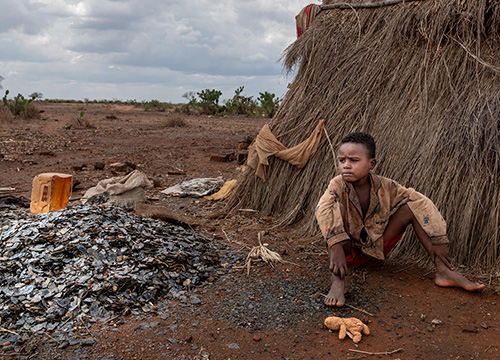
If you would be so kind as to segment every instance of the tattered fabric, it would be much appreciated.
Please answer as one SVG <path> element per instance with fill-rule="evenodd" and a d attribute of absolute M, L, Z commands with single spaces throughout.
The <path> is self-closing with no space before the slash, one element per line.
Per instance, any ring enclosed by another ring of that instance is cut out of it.
<path fill-rule="evenodd" d="M 251 168 L 255 170 L 256 175 L 264 181 L 266 180 L 267 167 L 269 164 L 268 157 L 273 155 L 294 165 L 299 169 L 303 168 L 311 157 L 315 154 L 325 124 L 325 120 L 320 120 L 318 124 L 308 139 L 289 149 L 276 139 L 267 124 L 263 127 L 254 141 L 248 148 L 248 156 L 247 163 Z"/>
<path fill-rule="evenodd" d="M 321 10 L 319 5 L 313 4 L 309 4 L 301 10 L 297 16 L 295 17 L 296 21 L 297 37 L 298 38 L 308 29 L 316 16 Z"/>

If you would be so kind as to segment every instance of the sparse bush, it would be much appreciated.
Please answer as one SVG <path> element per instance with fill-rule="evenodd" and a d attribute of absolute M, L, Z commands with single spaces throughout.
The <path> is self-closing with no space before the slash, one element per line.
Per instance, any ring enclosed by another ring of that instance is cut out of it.
<path fill-rule="evenodd" d="M 5 105 L 1 104 L 0 105 L 0 124 L 7 124 L 12 123 L 14 118 L 11 112 Z"/>
<path fill-rule="evenodd" d="M 86 111 L 80 111 L 79 113 L 75 114 L 72 120 L 65 125 L 65 129 L 92 129 L 97 128 L 86 118 L 84 118 L 85 112 Z"/>
<path fill-rule="evenodd" d="M 190 91 L 183 94 L 182 97 L 187 99 L 188 100 L 188 104 L 182 104 L 180 110 L 184 113 L 188 115 L 191 115 L 194 109 L 198 104 L 196 97 L 196 94 L 192 91 Z"/>
<path fill-rule="evenodd" d="M 251 115 L 254 111 L 257 106 L 256 102 L 251 97 L 247 97 L 240 94 L 243 92 L 244 86 L 241 86 L 235 90 L 235 94 L 232 99 L 227 100 L 225 103 L 226 109 L 228 113 L 240 115 Z"/>
<path fill-rule="evenodd" d="M 219 100 L 222 93 L 221 91 L 213 89 L 206 89 L 196 93 L 200 99 L 197 105 L 200 109 L 203 114 L 212 115 L 216 114 L 221 113 L 221 108 L 219 104 Z"/>
<path fill-rule="evenodd" d="M 34 100 L 41 100 L 43 98 L 43 94 L 40 92 L 33 92 L 29 97 L 33 99 Z"/>
<path fill-rule="evenodd" d="M 177 115 L 172 115 L 162 123 L 163 127 L 169 127 L 167 128 L 176 127 L 187 127 L 188 125 L 188 123 L 184 117 Z"/>
<path fill-rule="evenodd" d="M 282 100 L 273 93 L 266 92 L 263 93 L 259 91 L 259 95 L 258 99 L 262 108 L 264 112 L 267 117 L 273 117 L 280 104 Z"/>
<path fill-rule="evenodd" d="M 173 104 L 171 103 L 161 102 L 157 100 L 152 100 L 148 102 L 143 102 L 143 106 L 146 112 L 147 111 L 165 112 L 168 110 L 173 108 Z"/>
<path fill-rule="evenodd" d="M 9 100 L 7 97 L 9 93 L 9 90 L 6 90 L 5 94 L 2 100 L 5 107 L 10 110 L 10 111 L 14 117 L 22 118 L 27 119 L 40 118 L 39 112 L 32 103 L 34 99 L 33 97 L 29 99 L 24 98 L 23 94 L 18 94 L 13 100 Z"/>

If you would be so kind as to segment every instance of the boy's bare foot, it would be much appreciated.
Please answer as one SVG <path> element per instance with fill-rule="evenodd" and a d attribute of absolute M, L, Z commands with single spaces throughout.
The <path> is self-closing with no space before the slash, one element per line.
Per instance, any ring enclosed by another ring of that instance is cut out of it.
<path fill-rule="evenodd" d="M 345 304 L 344 291 L 345 287 L 345 283 L 343 279 L 336 275 L 332 274 L 332 283 L 331 288 L 324 301 L 327 306 L 337 306 L 341 307 Z"/>
<path fill-rule="evenodd" d="M 460 274 L 450 269 L 443 263 L 438 259 L 436 259 L 436 272 L 435 285 L 442 287 L 458 287 L 464 289 L 468 291 L 475 291 L 483 289 L 486 285 L 472 282 Z"/>

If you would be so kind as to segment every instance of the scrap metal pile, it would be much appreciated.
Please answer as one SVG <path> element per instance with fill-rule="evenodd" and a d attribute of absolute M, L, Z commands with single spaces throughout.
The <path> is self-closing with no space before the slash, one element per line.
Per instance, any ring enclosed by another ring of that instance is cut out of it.
<path fill-rule="evenodd" d="M 76 206 L 69 209 L 51 213 L 34 215 L 23 213 L 4 212 L 0 220 L 0 325 L 11 333 L 20 330 L 31 332 L 59 332 L 68 334 L 78 322 L 89 322 L 106 321 L 129 311 L 150 311 L 160 300 L 173 298 L 188 303 L 200 302 L 194 295 L 190 297 L 186 290 L 192 285 L 201 284 L 220 270 L 218 266 L 221 244 L 215 245 L 202 235 L 168 223 L 143 218 L 115 207 L 85 206 Z"/>

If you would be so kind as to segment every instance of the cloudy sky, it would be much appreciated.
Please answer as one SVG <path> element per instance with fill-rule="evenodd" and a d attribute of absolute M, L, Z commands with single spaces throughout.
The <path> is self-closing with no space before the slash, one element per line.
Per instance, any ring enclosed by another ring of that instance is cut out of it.
<path fill-rule="evenodd" d="M 3 78 L 1 96 L 9 88 L 11 95 L 19 93 L 27 96 L 34 92 L 41 92 L 45 98 L 78 99 L 158 100 L 176 102 L 186 102 L 182 95 L 189 91 L 199 91 L 205 89 L 217 89 L 223 91 L 222 100 L 232 97 L 236 88 L 244 86 L 244 95 L 257 97 L 259 92 L 268 91 L 280 96 L 285 93 L 290 77 L 286 77 L 279 59 L 284 49 L 296 39 L 295 16 L 311 0 L 47 0 L 0 0 L 0 74 Z"/>

